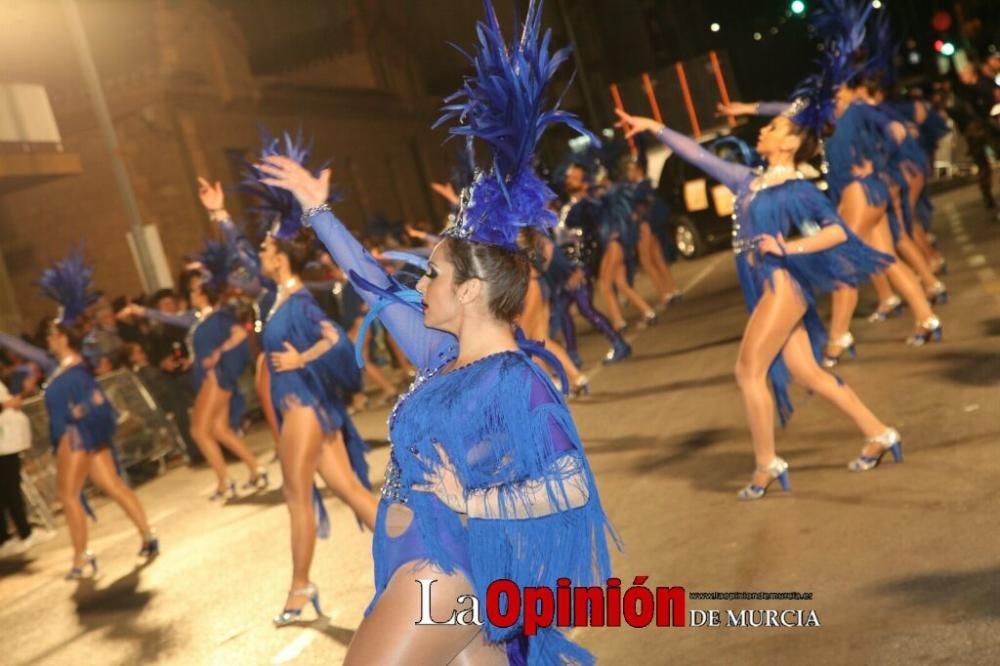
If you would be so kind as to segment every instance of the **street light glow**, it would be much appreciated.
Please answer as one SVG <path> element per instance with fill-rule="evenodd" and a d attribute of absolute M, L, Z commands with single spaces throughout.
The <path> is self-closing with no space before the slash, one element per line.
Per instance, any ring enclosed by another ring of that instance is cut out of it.
<path fill-rule="evenodd" d="M 805 11 L 805 3 L 801 0 L 795 0 L 790 4 L 790 9 L 794 14 L 798 15 L 802 15 Z"/>
<path fill-rule="evenodd" d="M 881 0 L 872 0 L 872 7 L 877 10 L 882 8 L 883 4 L 882 4 Z"/>
<path fill-rule="evenodd" d="M 757 32 L 753 33 L 753 38 L 755 41 L 759 41 L 762 39 L 762 35 L 760 32 Z"/>
<path fill-rule="evenodd" d="M 956 50 L 954 45 L 950 42 L 945 42 L 941 47 L 940 51 L 941 55 L 948 57 L 953 56 Z"/>
<path fill-rule="evenodd" d="M 719 23 L 717 23 L 713 22 L 710 26 L 710 30 L 714 33 L 720 31 L 721 27 Z"/>

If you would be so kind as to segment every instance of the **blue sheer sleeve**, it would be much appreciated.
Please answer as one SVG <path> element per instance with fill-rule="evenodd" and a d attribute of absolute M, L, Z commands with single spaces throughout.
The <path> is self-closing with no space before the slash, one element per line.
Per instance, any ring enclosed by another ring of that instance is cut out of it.
<path fill-rule="evenodd" d="M 44 370 L 47 375 L 54 371 L 58 364 L 53 357 L 43 350 L 29 343 L 18 337 L 6 333 L 0 332 L 0 346 L 5 348 L 40 366 Z"/>
<path fill-rule="evenodd" d="M 755 111 L 754 115 L 765 116 L 776 116 L 781 114 L 787 110 L 792 104 L 789 102 L 758 102 L 755 106 Z"/>
<path fill-rule="evenodd" d="M 144 312 L 144 316 L 148 319 L 179 328 L 189 329 L 195 324 L 197 320 L 193 312 L 188 312 L 181 314 L 172 314 L 160 311 L 154 308 L 145 308 Z"/>
<path fill-rule="evenodd" d="M 686 161 L 701 169 L 727 187 L 735 192 L 752 171 L 749 167 L 724 160 L 707 150 L 690 138 L 664 126 L 656 135 L 659 140 Z"/>
<path fill-rule="evenodd" d="M 378 288 L 390 291 L 398 287 L 384 269 L 351 234 L 332 212 L 322 211 L 309 218 L 308 222 L 340 268 L 351 277 L 352 284 L 360 296 L 373 308 L 381 297 L 360 286 L 355 280 L 356 276 Z M 445 356 L 452 354 L 457 348 L 457 339 L 448 333 L 428 328 L 424 324 L 422 314 L 416 309 L 401 303 L 392 303 L 382 310 L 379 317 L 411 362 L 422 370 L 428 370 L 438 366 Z"/>

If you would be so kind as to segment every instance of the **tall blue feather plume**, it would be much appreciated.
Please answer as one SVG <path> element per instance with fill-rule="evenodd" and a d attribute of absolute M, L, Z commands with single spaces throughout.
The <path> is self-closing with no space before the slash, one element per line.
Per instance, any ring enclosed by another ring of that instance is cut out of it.
<path fill-rule="evenodd" d="M 57 322 L 68 325 L 73 324 L 100 295 L 91 291 L 92 283 L 93 269 L 85 263 L 82 247 L 77 247 L 68 255 L 43 272 L 37 283 L 44 295 L 61 305 Z"/>
<path fill-rule="evenodd" d="M 568 47 L 549 53 L 551 30 L 539 38 L 543 3 L 539 0 L 530 0 L 519 40 L 509 47 L 502 34 L 491 0 L 484 0 L 485 20 L 477 24 L 478 43 L 474 55 L 456 47 L 472 64 L 475 73 L 465 78 L 462 88 L 445 99 L 442 114 L 434 126 L 457 121 L 448 131 L 453 135 L 482 140 L 489 148 L 493 161 L 489 170 L 478 172 L 472 185 L 463 191 L 457 224 L 447 234 L 514 250 L 521 230 L 528 227 L 546 230 L 555 224 L 556 216 L 546 205 L 556 196 L 534 171 L 532 163 L 537 145 L 546 128 L 561 123 L 599 143 L 574 115 L 559 108 L 559 100 L 550 108 L 546 108 L 546 89 L 558 68 L 570 56 Z"/>
<path fill-rule="evenodd" d="M 302 227 L 301 221 L 302 209 L 292 193 L 286 189 L 265 184 L 261 181 L 269 176 L 247 162 L 244 166 L 243 179 L 238 187 L 239 191 L 250 195 L 256 199 L 258 203 L 250 211 L 259 216 L 277 239 L 290 239 L 295 237 Z M 313 149 L 313 142 L 304 140 L 301 128 L 293 135 L 285 130 L 280 138 L 274 136 L 265 128 L 261 126 L 260 131 L 262 147 L 258 159 L 273 156 L 287 157 L 308 169 L 317 177 L 329 164 L 328 160 L 315 169 L 309 169 L 307 164 Z M 340 193 L 332 187 L 327 203 L 335 203 L 341 199 Z"/>

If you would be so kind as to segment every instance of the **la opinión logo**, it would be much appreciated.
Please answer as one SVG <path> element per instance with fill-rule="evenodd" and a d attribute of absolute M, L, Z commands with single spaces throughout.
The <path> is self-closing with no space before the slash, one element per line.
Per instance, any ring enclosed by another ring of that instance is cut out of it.
<path fill-rule="evenodd" d="M 520 588 L 514 581 L 507 579 L 496 580 L 488 586 L 484 606 L 476 595 L 460 595 L 455 599 L 458 605 L 468 605 L 451 613 L 448 618 L 434 618 L 431 614 L 434 579 L 416 579 L 421 594 L 420 615 L 415 625 L 483 625 L 483 610 L 491 625 L 505 629 L 521 623 L 525 634 L 532 637 L 540 629 L 552 627 L 619 627 L 624 624 L 632 628 L 659 627 L 732 627 L 737 628 L 822 626 L 815 611 L 798 609 L 750 609 L 732 610 L 710 609 L 685 609 L 688 595 L 684 587 L 646 587 L 647 576 L 635 576 L 632 586 L 623 590 L 621 578 L 608 578 L 606 586 L 573 586 L 568 578 L 557 579 L 555 588 L 540 586 Z M 811 599 L 811 594 L 789 593 L 691 593 L 697 598 Z"/>

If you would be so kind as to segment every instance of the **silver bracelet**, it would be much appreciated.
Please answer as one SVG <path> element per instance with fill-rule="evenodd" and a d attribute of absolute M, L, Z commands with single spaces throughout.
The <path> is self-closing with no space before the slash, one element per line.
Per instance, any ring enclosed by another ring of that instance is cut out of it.
<path fill-rule="evenodd" d="M 309 219 L 321 212 L 333 212 L 328 204 L 325 202 L 308 209 L 303 212 L 301 218 L 302 225 L 309 227 Z"/>

